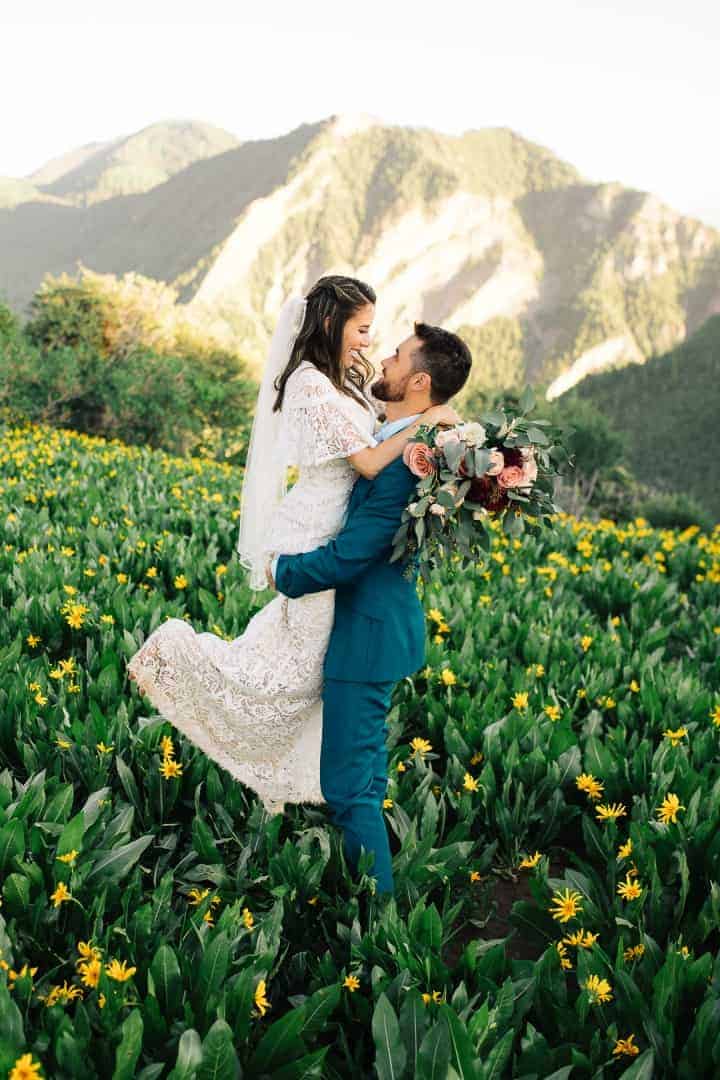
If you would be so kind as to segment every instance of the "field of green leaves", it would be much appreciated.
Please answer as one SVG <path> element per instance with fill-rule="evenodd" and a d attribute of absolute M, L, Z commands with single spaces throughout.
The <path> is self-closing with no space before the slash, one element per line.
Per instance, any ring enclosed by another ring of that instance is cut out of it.
<path fill-rule="evenodd" d="M 408 1080 L 718 1077 L 720 1064 L 720 532 L 652 530 L 644 521 L 591 523 L 560 515 L 540 537 L 509 538 L 497 527 L 490 551 L 471 575 L 440 575 L 426 587 L 427 667 L 396 687 L 390 719 L 390 780 L 385 807 L 395 856 L 396 901 L 375 905 L 370 877 L 350 878 L 324 808 L 293 807 L 269 818 L 251 795 L 156 716 L 124 673 L 127 660 L 159 622 L 172 615 L 233 639 L 265 599 L 248 592 L 234 556 L 240 489 L 238 470 L 52 429 L 5 423 L 0 436 L 0 1077 L 220 1080 L 240 1077 Z"/>

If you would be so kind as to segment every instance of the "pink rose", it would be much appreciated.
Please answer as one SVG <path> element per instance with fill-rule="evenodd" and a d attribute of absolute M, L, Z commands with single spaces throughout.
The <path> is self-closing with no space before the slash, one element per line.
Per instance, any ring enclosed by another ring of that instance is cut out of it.
<path fill-rule="evenodd" d="M 504 458 L 502 452 L 496 448 L 490 450 L 491 459 L 491 463 L 484 475 L 495 476 L 500 474 L 504 468 Z"/>
<path fill-rule="evenodd" d="M 498 475 L 497 480 L 499 487 L 505 489 L 523 486 L 526 482 L 524 470 L 517 466 L 512 465 L 504 468 Z"/>
<path fill-rule="evenodd" d="M 414 443 L 410 442 L 406 446 L 403 453 L 403 460 L 410 469 L 413 474 L 421 478 L 425 478 L 433 474 L 436 470 L 435 458 L 433 450 L 429 447 L 422 443 Z"/>

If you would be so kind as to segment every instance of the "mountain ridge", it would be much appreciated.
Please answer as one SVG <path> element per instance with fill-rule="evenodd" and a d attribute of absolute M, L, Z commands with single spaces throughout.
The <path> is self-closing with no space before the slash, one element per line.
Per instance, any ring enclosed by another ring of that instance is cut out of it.
<path fill-rule="evenodd" d="M 25 306 L 46 273 L 74 272 L 80 264 L 119 275 L 130 270 L 171 283 L 191 312 L 220 319 L 242 343 L 251 363 L 260 368 L 281 302 L 290 291 L 304 291 L 319 274 L 338 270 L 367 278 L 378 292 L 376 332 L 384 341 L 421 318 L 443 324 L 479 344 L 478 378 L 515 379 L 549 384 L 551 396 L 563 393 L 591 371 L 634 363 L 677 344 L 720 308 L 720 232 L 672 210 L 654 196 L 614 183 L 595 184 L 547 149 L 506 128 L 474 129 L 457 136 L 381 123 L 371 116 L 336 114 L 273 139 L 236 142 L 215 154 L 196 125 L 188 146 L 172 144 L 178 131 L 167 124 L 153 125 L 124 139 L 111 141 L 42 188 L 5 187 L 9 204 L 0 209 L 0 291 L 16 309 Z M 130 149 L 145 189 L 117 194 L 106 179 L 117 165 L 120 144 Z M 484 362 L 486 339 L 495 341 L 501 352 Z M 153 169 L 172 172 L 159 182 Z"/>

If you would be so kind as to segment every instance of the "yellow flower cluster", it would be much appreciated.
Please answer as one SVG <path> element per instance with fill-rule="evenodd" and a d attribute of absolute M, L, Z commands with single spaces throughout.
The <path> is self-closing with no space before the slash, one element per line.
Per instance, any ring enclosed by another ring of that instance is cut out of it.
<path fill-rule="evenodd" d="M 167 780 L 174 778 L 178 778 L 182 776 L 182 764 L 174 759 L 174 748 L 171 736 L 164 736 L 161 741 L 162 761 L 159 770 L 162 776 Z"/>

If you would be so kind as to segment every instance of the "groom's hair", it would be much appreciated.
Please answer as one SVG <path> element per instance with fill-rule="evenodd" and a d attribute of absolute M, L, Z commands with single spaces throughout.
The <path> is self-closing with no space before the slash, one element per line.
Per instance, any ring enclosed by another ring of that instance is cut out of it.
<path fill-rule="evenodd" d="M 469 375 L 472 362 L 472 355 L 466 343 L 457 335 L 444 329 L 421 322 L 414 322 L 414 335 L 424 343 L 413 352 L 412 361 L 414 371 L 426 371 L 431 377 L 431 399 L 434 404 L 443 404 L 455 395 L 464 385 Z"/>

